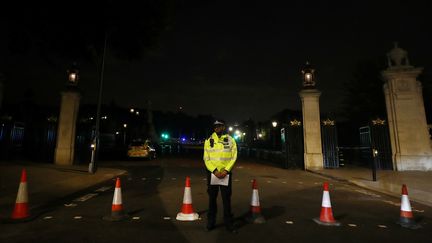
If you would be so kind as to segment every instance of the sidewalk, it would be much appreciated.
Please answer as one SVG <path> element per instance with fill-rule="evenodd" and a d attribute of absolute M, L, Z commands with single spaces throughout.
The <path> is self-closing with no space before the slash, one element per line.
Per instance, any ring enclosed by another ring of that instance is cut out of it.
<path fill-rule="evenodd" d="M 409 199 L 413 201 L 427 205 L 432 207 L 432 171 L 425 172 L 421 171 L 399 171 L 377 170 L 377 180 L 374 182 L 372 178 L 372 170 L 365 168 L 353 166 L 349 166 L 336 169 L 310 170 L 310 172 L 318 174 L 335 179 L 349 182 L 364 188 L 384 193 L 393 196 L 400 197 L 402 184 L 406 184 L 408 188 Z"/>
<path fill-rule="evenodd" d="M 0 162 L 0 215 L 2 218 L 11 214 L 15 201 L 20 181 L 21 172 L 24 167 L 27 173 L 27 179 L 30 208 L 36 208 L 67 196 L 82 190 L 93 186 L 115 177 L 126 173 L 126 171 L 117 169 L 107 168 L 99 168 L 95 174 L 89 174 L 86 165 L 62 166 L 51 164 L 24 162 Z"/>

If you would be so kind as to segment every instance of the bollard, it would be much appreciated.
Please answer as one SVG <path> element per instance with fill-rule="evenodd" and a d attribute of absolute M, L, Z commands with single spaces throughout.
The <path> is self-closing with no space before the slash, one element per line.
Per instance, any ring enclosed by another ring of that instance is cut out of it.
<path fill-rule="evenodd" d="M 376 170 L 377 162 L 378 150 L 376 149 L 372 149 L 373 154 L 372 169 L 372 173 L 373 181 L 376 181 Z"/>

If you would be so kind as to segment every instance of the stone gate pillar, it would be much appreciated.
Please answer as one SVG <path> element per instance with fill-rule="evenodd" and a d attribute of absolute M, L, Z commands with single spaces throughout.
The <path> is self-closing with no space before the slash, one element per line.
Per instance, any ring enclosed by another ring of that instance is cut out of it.
<path fill-rule="evenodd" d="M 67 86 L 66 90 L 61 93 L 61 101 L 60 114 L 58 124 L 57 138 L 57 142 L 55 152 L 55 164 L 62 165 L 72 165 L 74 161 L 74 154 L 76 127 L 76 123 L 78 115 L 80 100 L 80 93 L 76 86 L 78 78 L 78 71 L 74 69 L 71 71 L 69 71 L 69 82 Z"/>
<path fill-rule="evenodd" d="M 315 88 L 314 71 L 307 62 L 302 71 L 303 77 L 303 89 L 299 93 L 302 103 L 303 128 L 304 144 L 304 161 L 305 169 L 323 169 L 323 159 L 321 139 L 320 113 L 319 104 L 319 99 L 321 92 Z"/>
<path fill-rule="evenodd" d="M 411 170 L 432 170 L 432 149 L 428 131 L 423 100 L 422 93 L 422 84 L 416 79 L 422 72 L 423 68 L 417 68 L 410 65 L 406 51 L 398 47 L 396 42 L 395 47 L 387 54 L 388 60 L 388 68 L 380 73 L 385 82 L 383 87 L 385 96 L 388 121 L 392 152 L 393 168 L 400 171 Z"/>

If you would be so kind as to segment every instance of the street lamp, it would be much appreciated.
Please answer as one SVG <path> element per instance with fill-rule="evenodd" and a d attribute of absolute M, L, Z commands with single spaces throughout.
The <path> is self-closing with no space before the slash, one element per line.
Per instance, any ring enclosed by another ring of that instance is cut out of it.
<path fill-rule="evenodd" d="M 276 146 L 276 131 L 275 127 L 276 128 L 278 124 L 277 121 L 273 121 L 272 124 L 273 128 L 273 132 L 271 133 L 273 133 L 272 138 L 273 136 L 273 147 L 275 150 Z"/>
<path fill-rule="evenodd" d="M 92 141 L 92 149 L 91 160 L 89 164 L 88 171 L 92 174 L 96 173 L 97 169 L 96 160 L 97 154 L 99 150 L 98 150 L 100 135 L 100 124 L 101 108 L 102 94 L 103 86 L 104 74 L 105 60 L 107 41 L 107 33 L 105 33 L 103 50 L 99 78 L 98 97 L 97 104 L 96 121 L 94 137 Z"/>

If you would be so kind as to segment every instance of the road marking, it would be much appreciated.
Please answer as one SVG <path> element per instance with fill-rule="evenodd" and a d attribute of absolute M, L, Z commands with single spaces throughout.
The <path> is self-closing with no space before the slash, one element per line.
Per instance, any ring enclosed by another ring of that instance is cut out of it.
<path fill-rule="evenodd" d="M 142 180 L 146 180 L 146 178 L 142 178 Z"/>
<path fill-rule="evenodd" d="M 74 201 L 78 201 L 83 202 L 88 200 L 98 195 L 97 193 L 91 193 L 87 194 L 81 197 L 74 200 Z"/>
<path fill-rule="evenodd" d="M 267 183 L 271 183 L 271 181 L 267 181 Z"/>
<path fill-rule="evenodd" d="M 74 216 L 74 219 L 82 219 L 82 216 Z"/>
<path fill-rule="evenodd" d="M 387 228 L 387 226 L 385 225 L 376 225 L 380 228 Z"/>
<path fill-rule="evenodd" d="M 356 191 L 363 194 L 378 198 L 382 197 L 381 196 L 377 194 L 363 190 L 359 190 L 357 189 L 354 191 Z"/>
<path fill-rule="evenodd" d="M 162 218 L 165 220 L 170 220 L 172 218 L 167 216 Z"/>
<path fill-rule="evenodd" d="M 156 178 L 156 180 L 161 180 L 161 178 Z"/>
<path fill-rule="evenodd" d="M 139 220 L 141 218 L 139 217 L 134 217 L 131 219 L 135 220 Z"/>
<path fill-rule="evenodd" d="M 357 227 L 357 225 L 355 224 L 348 224 L 348 226 L 353 227 Z"/>
<path fill-rule="evenodd" d="M 287 221 L 284 223 L 289 224 L 294 224 L 294 222 L 292 221 Z"/>
<path fill-rule="evenodd" d="M 77 205 L 78 204 L 71 203 L 69 204 L 64 204 L 64 206 L 69 207 L 76 207 Z"/>
<path fill-rule="evenodd" d="M 203 181 L 207 180 L 207 178 L 203 178 Z"/>
<path fill-rule="evenodd" d="M 412 211 L 423 213 L 424 213 L 424 210 L 419 210 L 412 208 Z"/>
<path fill-rule="evenodd" d="M 46 220 L 54 218 L 51 216 L 45 216 L 47 217 L 42 218 Z"/>
<path fill-rule="evenodd" d="M 94 191 L 97 192 L 104 192 L 112 188 L 109 186 L 104 186 L 106 187 L 102 187 Z"/>
<path fill-rule="evenodd" d="M 285 184 L 288 182 L 284 181 L 281 183 Z"/>
<path fill-rule="evenodd" d="M 233 180 L 236 182 L 237 182 L 240 180 L 238 179 Z"/>
<path fill-rule="evenodd" d="M 395 202 L 388 200 L 381 200 L 382 202 L 387 203 L 394 206 L 400 207 L 400 203 Z"/>

